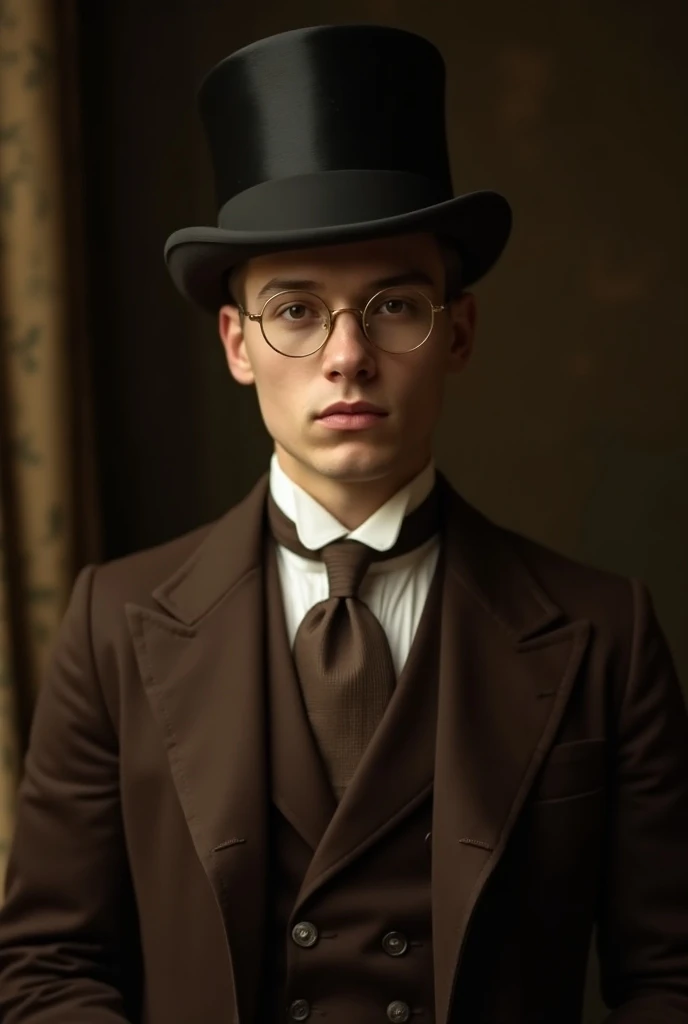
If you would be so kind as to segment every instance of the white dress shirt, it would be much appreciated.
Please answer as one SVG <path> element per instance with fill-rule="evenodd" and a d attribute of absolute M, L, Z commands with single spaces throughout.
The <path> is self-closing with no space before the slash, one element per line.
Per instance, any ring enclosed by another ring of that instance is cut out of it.
<path fill-rule="evenodd" d="M 341 538 L 357 540 L 379 551 L 388 551 L 396 543 L 404 517 L 420 505 L 430 492 L 435 482 L 435 469 L 432 461 L 410 482 L 353 531 L 349 531 L 321 505 L 286 475 L 273 454 L 270 467 L 270 488 L 273 499 L 284 514 L 295 523 L 299 541 L 312 551 Z M 439 554 L 439 536 L 437 535 L 412 552 L 371 564 L 359 589 L 358 597 L 363 600 L 380 622 L 387 636 L 397 677 L 401 671 L 408 655 L 430 587 Z M 292 647 L 299 624 L 312 606 L 328 597 L 329 591 L 327 571 L 323 561 L 304 558 L 278 544 L 277 556 L 288 637 Z"/>

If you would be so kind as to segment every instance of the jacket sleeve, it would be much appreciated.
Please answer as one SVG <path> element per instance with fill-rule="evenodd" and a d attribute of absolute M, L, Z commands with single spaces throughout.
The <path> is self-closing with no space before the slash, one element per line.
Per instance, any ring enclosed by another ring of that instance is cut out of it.
<path fill-rule="evenodd" d="M 132 973 L 125 966 L 125 954 L 131 960 L 129 917 L 132 903 L 123 838 L 119 800 L 117 739 L 100 691 L 93 653 L 90 620 L 91 591 L 96 570 L 89 566 L 78 577 L 37 702 L 23 780 L 20 786 L 15 833 L 8 866 L 5 901 L 0 910 L 0 1020 L 6 1024 L 122 1024 L 127 1020 L 125 980 Z"/>
<path fill-rule="evenodd" d="M 627 681 L 616 714 L 616 750 L 597 936 L 601 986 L 604 1001 L 612 1011 L 605 1024 L 688 1024 L 688 714 L 667 645 L 656 619 L 649 596 L 643 585 L 633 581 L 634 623 Z"/>

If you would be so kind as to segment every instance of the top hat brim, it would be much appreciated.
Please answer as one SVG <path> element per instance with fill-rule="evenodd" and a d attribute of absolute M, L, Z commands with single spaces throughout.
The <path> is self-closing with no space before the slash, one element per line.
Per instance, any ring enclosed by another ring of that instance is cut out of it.
<path fill-rule="evenodd" d="M 485 190 L 462 195 L 434 205 L 387 217 L 350 223 L 283 230 L 248 231 L 213 227 L 189 227 L 178 230 L 169 237 L 165 246 L 165 260 L 174 283 L 182 295 L 211 313 L 215 313 L 230 300 L 227 285 L 227 273 L 239 264 L 255 257 L 278 252 L 340 244 L 408 233 L 427 232 L 441 236 L 455 244 L 461 259 L 461 281 L 463 288 L 472 285 L 488 272 L 502 253 L 510 234 L 512 218 L 510 206 L 505 198 L 496 192 Z"/>

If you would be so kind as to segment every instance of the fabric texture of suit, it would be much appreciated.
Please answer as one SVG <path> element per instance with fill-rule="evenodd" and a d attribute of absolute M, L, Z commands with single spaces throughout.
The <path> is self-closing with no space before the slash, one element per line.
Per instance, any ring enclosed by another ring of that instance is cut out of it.
<path fill-rule="evenodd" d="M 4 1024 L 122 1024 L 174 1024 L 256 1019 L 264 976 L 271 793 L 277 808 L 267 744 L 264 521 L 266 477 L 245 500 L 215 524 L 159 548 L 80 573 L 35 714 L 0 925 L 0 1018 Z M 688 717 L 666 645 L 644 586 L 575 563 L 493 524 L 448 488 L 441 606 L 430 854 L 435 1020 L 481 1024 L 578 1023 L 590 936 L 597 921 L 603 990 L 611 1024 L 686 1024 L 688 1017 Z M 338 824 L 337 843 L 319 847 L 308 867 L 311 886 L 336 885 L 338 873 L 358 872 L 381 851 L 413 765 L 400 752 L 393 769 L 400 782 L 374 801 L 361 796 L 356 815 Z M 298 745 L 285 751 L 290 794 L 312 784 Z M 388 893 L 367 891 L 372 917 L 388 914 Z"/>

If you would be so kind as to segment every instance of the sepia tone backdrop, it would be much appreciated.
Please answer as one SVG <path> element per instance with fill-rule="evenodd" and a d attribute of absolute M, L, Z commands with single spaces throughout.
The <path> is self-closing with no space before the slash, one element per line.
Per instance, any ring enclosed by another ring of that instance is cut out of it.
<path fill-rule="evenodd" d="M 266 465 L 269 447 L 252 393 L 229 382 L 214 324 L 176 296 L 162 264 L 165 237 L 177 227 L 215 221 L 209 161 L 195 113 L 194 94 L 202 73 L 228 52 L 265 34 L 319 22 L 384 22 L 419 31 L 441 46 L 448 63 L 448 118 L 457 192 L 492 186 L 510 197 L 515 215 L 513 240 L 495 272 L 477 288 L 480 312 L 479 344 L 472 369 L 451 386 L 437 446 L 438 461 L 466 496 L 494 518 L 576 557 L 645 579 L 650 585 L 684 679 L 688 679 L 688 538 L 688 309 L 685 248 L 688 166 L 685 49 L 688 9 L 684 0 L 534 0 L 526 5 L 500 0 L 468 5 L 412 0 L 329 1 L 298 0 L 238 6 L 226 0 L 120 0 L 115 4 L 79 3 L 91 337 L 95 369 L 104 556 L 113 556 L 166 539 L 211 518 L 241 497 Z M 592 965 L 586 1024 L 602 1017 Z"/>

